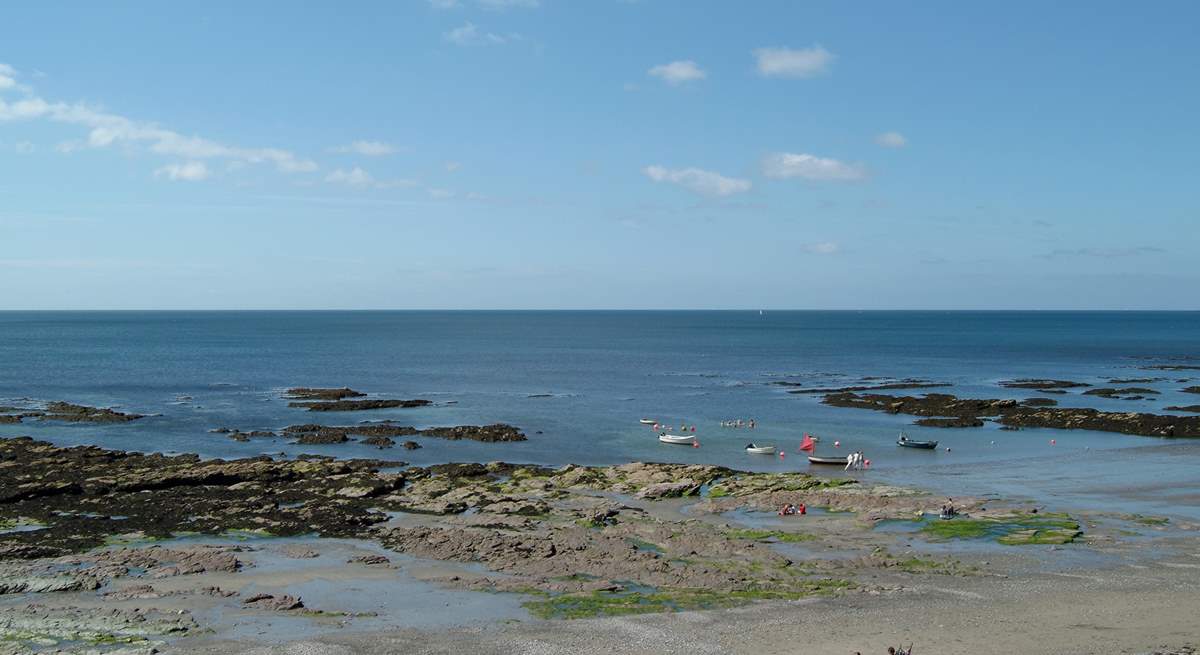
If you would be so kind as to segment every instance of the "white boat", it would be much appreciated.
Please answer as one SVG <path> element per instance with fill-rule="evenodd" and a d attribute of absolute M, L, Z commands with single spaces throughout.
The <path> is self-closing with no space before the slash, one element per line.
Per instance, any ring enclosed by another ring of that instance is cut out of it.
<path fill-rule="evenodd" d="M 776 447 L 773 445 L 763 445 L 749 444 L 745 449 L 747 453 L 754 454 L 774 455 L 776 451 Z"/>
<path fill-rule="evenodd" d="M 644 425 L 652 425 L 657 424 L 657 420 L 653 419 L 646 418 L 642 418 L 639 422 Z"/>
<path fill-rule="evenodd" d="M 695 444 L 696 438 L 694 435 L 674 435 L 663 433 L 659 435 L 659 442 L 670 444 L 691 445 Z"/>

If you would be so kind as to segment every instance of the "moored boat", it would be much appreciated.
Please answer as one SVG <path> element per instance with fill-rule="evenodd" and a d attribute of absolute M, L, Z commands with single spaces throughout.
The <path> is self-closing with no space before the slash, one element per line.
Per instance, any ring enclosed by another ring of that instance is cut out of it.
<path fill-rule="evenodd" d="M 810 464 L 823 465 L 836 465 L 845 466 L 848 462 L 848 456 L 840 456 L 832 457 L 811 455 L 807 457 Z"/>
<path fill-rule="evenodd" d="M 903 447 L 922 449 L 926 449 L 931 450 L 936 449 L 938 445 L 938 441 L 926 441 L 909 439 L 905 433 L 901 432 L 896 444 Z"/>
<path fill-rule="evenodd" d="M 760 454 L 773 455 L 776 451 L 776 447 L 773 445 L 759 445 L 752 443 L 747 445 L 745 449 L 747 453 L 754 454 Z"/>
<path fill-rule="evenodd" d="M 653 425 L 657 424 L 657 420 L 648 418 L 642 418 L 639 422 L 644 425 Z"/>
<path fill-rule="evenodd" d="M 694 435 L 674 435 L 665 433 L 659 434 L 659 441 L 663 443 L 685 445 L 694 445 L 696 438 Z"/>

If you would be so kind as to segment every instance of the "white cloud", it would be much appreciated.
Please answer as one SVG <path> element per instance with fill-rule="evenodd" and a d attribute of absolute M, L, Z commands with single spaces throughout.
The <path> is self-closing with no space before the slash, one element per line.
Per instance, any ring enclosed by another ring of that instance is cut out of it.
<path fill-rule="evenodd" d="M 847 181 L 863 179 L 866 175 L 865 171 L 861 166 L 849 164 L 833 159 L 817 157 L 809 154 L 778 153 L 767 156 L 763 164 L 763 172 L 767 177 L 784 179 L 797 177 L 810 180 L 835 181 Z"/>
<path fill-rule="evenodd" d="M 672 85 L 678 85 L 689 81 L 705 79 L 708 74 L 692 60 L 681 60 L 655 66 L 646 71 L 648 75 L 659 78 Z"/>
<path fill-rule="evenodd" d="M 14 151 L 19 154 L 30 154 L 36 151 L 36 146 L 32 143 L 28 141 L 22 141 L 15 144 Z"/>
<path fill-rule="evenodd" d="M 366 171 L 359 167 L 355 167 L 349 171 L 338 169 L 326 176 L 325 181 L 330 183 L 341 184 L 354 187 L 365 187 L 373 185 L 375 182 L 374 178 Z"/>
<path fill-rule="evenodd" d="M 185 163 L 175 163 L 169 164 L 158 169 L 154 172 L 156 177 L 165 177 L 172 181 L 200 181 L 209 178 L 209 171 L 205 163 L 197 161 L 190 161 Z"/>
<path fill-rule="evenodd" d="M 398 150 L 392 145 L 378 141 L 356 140 L 349 144 L 332 149 L 335 152 L 346 154 L 356 154 L 366 156 L 383 156 L 395 153 Z"/>
<path fill-rule="evenodd" d="M 17 86 L 16 79 L 16 71 L 9 64 L 0 63 L 0 90 L 4 90 L 14 88 Z"/>
<path fill-rule="evenodd" d="M 837 253 L 840 249 L 839 245 L 835 242 L 820 242 L 816 243 L 806 244 L 800 247 L 802 251 L 812 254 L 820 254 L 825 255 Z"/>
<path fill-rule="evenodd" d="M 810 78 L 827 72 L 835 57 L 820 45 L 815 45 L 810 48 L 794 49 L 783 47 L 772 47 L 755 49 L 753 54 L 757 60 L 757 68 L 760 75 L 770 77 Z"/>
<path fill-rule="evenodd" d="M 907 145 L 907 138 L 899 132 L 889 131 L 876 136 L 875 140 L 878 145 L 890 148 L 901 148 Z"/>
<path fill-rule="evenodd" d="M 447 161 L 444 166 L 446 171 L 452 173 L 456 172 L 462 168 L 462 163 L 455 161 Z"/>
<path fill-rule="evenodd" d="M 478 0 L 478 3 L 482 8 L 496 10 L 503 10 L 513 8 L 536 8 L 540 6 L 540 0 Z"/>
<path fill-rule="evenodd" d="M 298 156 L 287 150 L 275 148 L 247 148 L 228 145 L 195 136 L 186 136 L 152 123 L 139 122 L 120 115 L 103 111 L 80 103 L 50 102 L 26 90 L 26 96 L 10 103 L 0 98 L 0 122 L 12 121 L 43 120 L 85 127 L 89 130 L 85 140 L 79 147 L 104 148 L 113 146 L 144 147 L 152 153 L 191 160 L 208 159 L 221 159 L 239 161 L 249 164 L 271 163 L 281 172 L 289 173 L 314 171 L 318 168 L 315 162 Z"/>
<path fill-rule="evenodd" d="M 649 178 L 656 182 L 667 182 L 676 184 L 699 194 L 709 196 L 726 196 L 747 191 L 752 187 L 751 182 L 747 180 L 725 177 L 717 173 L 696 168 L 676 169 L 668 169 L 661 166 L 654 165 L 645 167 L 642 172 Z"/>
<path fill-rule="evenodd" d="M 429 3 L 432 8 L 436 10 L 446 10 L 458 8 L 462 6 L 458 0 L 429 0 Z"/>
<path fill-rule="evenodd" d="M 453 198 L 455 194 L 450 190 L 434 188 L 428 188 L 427 192 L 431 198 L 440 200 Z"/>
<path fill-rule="evenodd" d="M 523 39 L 520 34 L 512 33 L 504 35 L 483 31 L 476 25 L 470 22 L 466 22 L 461 26 L 447 32 L 443 33 L 443 39 L 458 46 L 473 46 L 500 45 Z"/>

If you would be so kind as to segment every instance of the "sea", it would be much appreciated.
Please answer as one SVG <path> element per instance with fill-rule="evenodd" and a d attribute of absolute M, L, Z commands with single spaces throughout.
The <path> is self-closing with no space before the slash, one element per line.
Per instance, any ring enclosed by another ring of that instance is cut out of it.
<path fill-rule="evenodd" d="M 924 428 L 912 425 L 913 417 L 822 405 L 820 394 L 789 393 L 798 388 L 870 385 L 911 378 L 946 384 L 943 388 L 888 391 L 897 394 L 939 392 L 974 398 L 1023 398 L 1044 393 L 999 387 L 999 381 L 1017 378 L 1052 378 L 1105 386 L 1145 386 L 1161 392 L 1141 400 L 1108 399 L 1071 392 L 1053 397 L 1065 406 L 1162 413 L 1167 405 L 1200 405 L 1200 396 L 1180 391 L 1200 382 L 1200 370 L 1150 370 L 1147 366 L 1200 366 L 1200 312 L 751 311 L 408 311 L 0 312 L 0 406 L 62 400 L 149 415 L 132 423 L 98 425 L 28 421 L 0 426 L 0 436 L 27 435 L 62 445 L 91 444 L 134 451 L 199 454 L 210 458 L 312 454 L 401 460 L 413 464 L 499 460 L 552 466 L 657 461 L 716 464 L 754 471 L 808 471 L 810 465 L 797 448 L 805 433 L 820 436 L 819 454 L 834 456 L 861 449 L 872 465 L 857 474 L 866 480 L 925 488 L 939 493 L 1002 497 L 1062 509 L 1097 509 L 1200 520 L 1200 440 L 1168 439 L 1095 432 L 1030 429 L 1004 432 L 991 422 L 980 428 Z M 299 423 L 349 424 L 382 420 L 420 427 L 509 422 L 530 437 L 520 443 L 486 443 L 420 438 L 421 450 L 381 450 L 360 444 L 301 446 L 282 438 L 236 442 L 212 429 L 273 430 Z M 378 398 L 424 398 L 434 402 L 426 408 L 314 413 L 290 407 L 282 393 L 291 386 L 351 387 Z M 662 444 L 641 418 L 695 430 L 699 448 Z M 939 440 L 937 451 L 902 449 L 894 443 L 901 430 L 911 438 Z M 777 445 L 784 457 L 746 454 L 748 442 Z M 1150 383 L 1108 384 L 1119 378 L 1155 378 Z M 736 419 L 755 422 L 754 429 L 722 426 Z"/>

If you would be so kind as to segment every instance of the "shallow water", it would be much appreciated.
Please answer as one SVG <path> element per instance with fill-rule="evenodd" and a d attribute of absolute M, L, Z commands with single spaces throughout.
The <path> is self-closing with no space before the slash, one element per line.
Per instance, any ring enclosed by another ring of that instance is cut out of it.
<path fill-rule="evenodd" d="M 813 387 L 859 384 L 863 376 L 919 377 L 952 384 L 943 391 L 971 397 L 1020 398 L 1042 393 L 996 387 L 998 380 L 1020 377 L 1059 378 L 1105 385 L 1111 377 L 1158 377 L 1164 380 L 1135 384 L 1160 390 L 1162 395 L 1138 402 L 1069 394 L 1052 396 L 1062 404 L 1160 413 L 1165 406 L 1200 402 L 1178 390 L 1200 379 L 1200 371 L 1145 371 L 1140 365 L 1200 363 L 1200 313 L 972 312 L 729 312 L 0 312 L 0 406 L 25 398 L 114 406 L 155 416 L 121 425 L 0 424 L 0 435 L 30 435 L 63 444 L 94 443 L 122 449 L 197 453 L 212 457 L 308 453 L 407 460 L 417 465 L 457 460 L 604 464 L 641 460 L 710 463 L 763 471 L 808 470 L 807 462 L 795 449 L 805 431 L 821 435 L 823 454 L 863 448 L 873 465 L 862 477 L 962 494 L 1030 498 L 1063 507 L 1095 507 L 1200 520 L 1200 443 L 1100 433 L 1028 430 L 918 428 L 907 417 L 820 405 L 818 396 L 795 395 L 772 383 L 786 379 Z M 384 418 L 419 427 L 508 421 L 525 429 L 529 442 L 488 444 L 421 438 L 422 450 L 380 450 L 361 445 L 295 446 L 283 439 L 236 442 L 207 430 L 218 427 L 270 430 L 297 423 L 347 424 Z M 433 407 L 348 413 L 312 413 L 289 407 L 279 392 L 295 385 L 353 387 L 378 397 L 427 398 L 439 403 Z M 700 448 L 661 445 L 640 417 L 697 425 Z M 902 428 L 913 438 L 941 440 L 938 451 L 901 450 L 893 441 Z M 749 441 L 778 444 L 784 458 L 748 455 L 741 449 Z M 721 428 L 721 420 L 754 417 L 755 430 Z"/>

